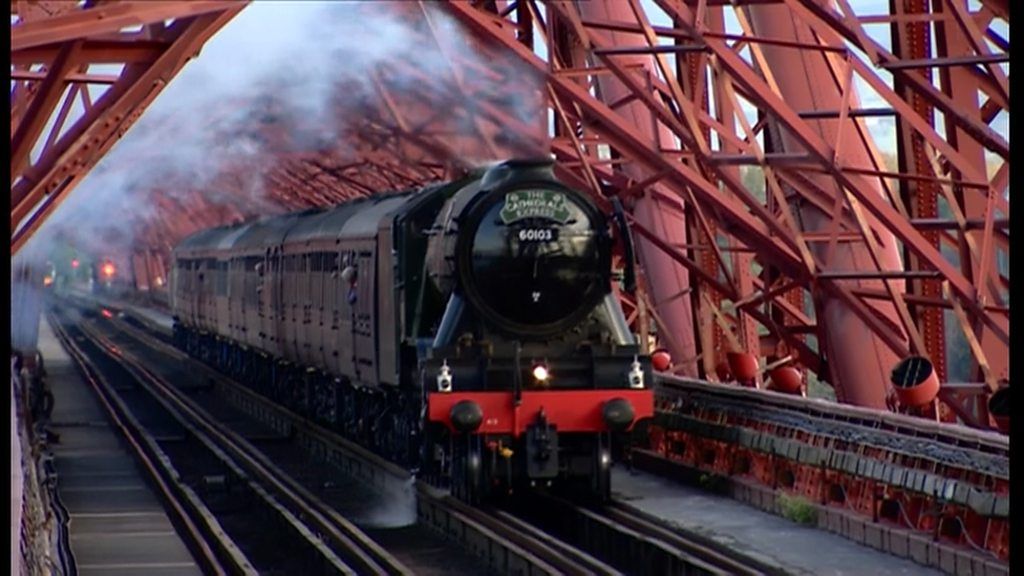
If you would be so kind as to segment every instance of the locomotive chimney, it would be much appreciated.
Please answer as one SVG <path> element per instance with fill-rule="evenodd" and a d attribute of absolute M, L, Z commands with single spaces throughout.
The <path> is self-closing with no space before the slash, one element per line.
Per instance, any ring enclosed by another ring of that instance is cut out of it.
<path fill-rule="evenodd" d="M 488 169 L 483 176 L 481 184 L 482 189 L 488 190 L 517 181 L 549 181 L 554 179 L 554 162 L 552 158 L 538 157 L 537 158 L 517 159 L 509 160 L 496 165 Z"/>

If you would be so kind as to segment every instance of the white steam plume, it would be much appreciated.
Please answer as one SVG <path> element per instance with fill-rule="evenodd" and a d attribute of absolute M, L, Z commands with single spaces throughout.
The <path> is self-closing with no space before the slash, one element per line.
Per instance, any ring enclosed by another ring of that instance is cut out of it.
<path fill-rule="evenodd" d="M 344 134 L 348 126 L 361 120 L 355 113 L 344 114 L 346 103 L 378 98 L 371 74 L 380 64 L 401 61 L 420 72 L 417 78 L 387 77 L 389 87 L 426 94 L 452 90 L 450 63 L 432 40 L 424 44 L 423 36 L 391 12 L 396 6 L 407 11 L 411 2 L 387 3 L 342 2 L 312 3 L 259 1 L 251 4 L 205 45 L 199 57 L 185 67 L 123 139 L 108 154 L 31 241 L 40 245 L 60 235 L 70 242 L 86 246 L 97 237 L 119 238 L 124 247 L 132 245 L 136 224 L 156 217 L 153 201 L 145 193 L 157 186 L 165 194 L 199 189 L 213 205 L 239 205 L 242 213 L 262 213 L 281 210 L 269 200 L 264 185 L 266 144 L 254 128 L 265 111 L 252 107 L 264 94 L 274 101 L 273 115 L 286 126 L 294 123 L 289 144 L 298 150 L 322 150 L 343 158 L 352 151 L 345 149 Z M 535 102 L 503 97 L 500 85 L 483 96 L 527 125 L 542 113 Z M 431 20 L 442 40 L 467 58 L 461 26 L 428 4 Z M 243 195 L 216 189 L 215 180 L 225 169 L 244 174 Z M 454 125 L 468 132 L 473 129 L 468 120 Z M 525 73 L 516 81 L 537 84 Z M 479 65 L 486 69 L 491 63 L 476 55 Z"/>

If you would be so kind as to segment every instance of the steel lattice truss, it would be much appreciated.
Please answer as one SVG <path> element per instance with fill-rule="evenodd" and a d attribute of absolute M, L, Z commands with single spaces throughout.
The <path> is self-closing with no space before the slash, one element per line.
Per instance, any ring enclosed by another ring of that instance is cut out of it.
<path fill-rule="evenodd" d="M 345 151 L 318 146 L 297 151 L 290 139 L 297 129 L 272 120 L 254 123 L 274 161 L 260 160 L 270 200 L 280 210 L 325 204 L 383 189 L 398 189 L 446 177 L 485 160 L 547 151 L 556 155 L 560 177 L 593 193 L 605 207 L 615 195 L 631 209 L 634 234 L 640 242 L 647 281 L 630 301 L 640 331 L 653 319 L 661 343 L 672 349 L 677 371 L 712 376 L 727 350 L 792 360 L 834 384 L 840 400 L 883 407 L 892 363 L 912 353 L 928 356 L 946 381 L 947 321 L 964 333 L 974 361 L 976 384 L 944 384 L 940 405 L 919 412 L 988 427 L 983 399 L 1008 373 L 1008 273 L 997 254 L 1009 255 L 1008 142 L 990 123 L 1009 108 L 1008 41 L 997 31 L 1010 22 L 1006 2 L 985 1 L 978 10 L 952 0 L 894 1 L 888 14 L 862 14 L 845 0 L 760 2 L 595 0 L 588 2 L 521 2 L 367 5 L 366 10 L 392 10 L 413 24 L 424 47 L 441 52 L 450 64 L 442 81 L 423 82 L 417 91 L 408 88 L 423 72 L 412 62 L 386 62 L 371 79 L 375 90 L 343 105 L 361 120 L 344 125 Z M 159 213 L 180 215 L 144 225 L 146 243 L 160 252 L 194 229 L 253 215 L 246 207 L 205 200 L 201 189 L 188 196 L 164 194 L 154 182 L 153 199 Z M 895 120 L 897 165 L 887 168 L 866 127 L 872 115 Z M 49 188 L 37 177 L 22 182 L 41 182 L 11 205 L 16 224 Z M 88 165 L 52 153 L 53 174 L 83 174 Z M 457 40 L 439 29 L 438 11 L 460 22 L 470 36 Z M 274 117 L 274 100 L 255 97 L 244 105 L 257 117 Z M 215 184 L 229 190 L 253 165 L 241 165 L 218 176 Z M 861 106 L 853 86 L 865 86 L 886 103 L 881 109 Z M 85 72 L 47 59 L 58 83 Z M 511 101 L 536 103 L 534 120 L 509 112 Z M 892 41 L 882 44 L 866 30 L 883 25 Z M 37 120 L 24 104 L 11 118 Z M 219 23 L 231 13 L 213 11 L 203 17 Z M 41 72 L 23 71 L 25 91 Z M 741 30 L 726 30 L 727 12 Z"/>
<path fill-rule="evenodd" d="M 115 142 L 131 127 L 148 105 L 203 44 L 244 7 L 245 3 L 217 1 L 179 2 L 43 2 L 12 0 L 11 71 L 11 203 L 12 253 L 17 250 Z"/>
<path fill-rule="evenodd" d="M 544 153 L 547 145 L 540 121 L 508 131 L 508 124 L 515 121 L 500 104 L 511 96 L 534 102 L 533 109 L 542 110 L 542 98 L 532 90 L 508 90 L 525 69 L 514 57 L 482 44 L 472 45 L 475 54 L 487 54 L 488 68 L 480 68 L 480 58 L 470 61 L 451 60 L 443 78 L 427 78 L 425 72 L 416 66 L 398 61 L 380 64 L 369 81 L 370 91 L 340 85 L 336 91 L 342 95 L 335 104 L 340 147 L 329 141 L 318 147 L 308 145 L 317 126 L 303 124 L 307 120 L 291 117 L 275 96 L 263 95 L 244 102 L 233 102 L 230 107 L 248 109 L 253 137 L 261 143 L 259 154 L 221 173 L 212 186 L 241 193 L 246 176 L 260 169 L 270 207 L 212 203 L 200 190 L 183 198 L 179 191 L 167 195 L 155 186 L 155 201 L 186 217 L 144 229 L 151 246 L 167 250 L 183 236 L 197 229 L 264 213 L 328 205 L 380 191 L 400 190 L 459 175 L 487 160 Z M 401 3 L 387 7 L 405 21 L 412 36 L 405 42 L 446 57 L 463 48 L 436 28 L 439 13 L 414 3 Z M 168 139 L 174 139 L 173 118 L 165 128 Z M 477 108 L 466 108 L 466 101 L 477 103 Z M 380 10 L 368 4 L 362 10 Z M 474 82 L 463 80 L 472 73 Z M 225 140 L 237 135 L 224 133 Z"/>
<path fill-rule="evenodd" d="M 988 125 L 1000 110 L 1008 111 L 1008 78 L 998 63 L 1007 61 L 1008 43 L 988 26 L 995 17 L 1008 18 L 1005 5 L 987 4 L 974 14 L 957 2 L 905 3 L 890 13 L 863 19 L 841 0 L 836 7 L 808 0 L 723 8 L 715 3 L 656 0 L 675 25 L 654 27 L 640 2 L 538 4 L 525 1 L 499 15 L 459 3 L 450 7 L 468 26 L 513 50 L 545 76 L 552 104 L 561 125 L 552 147 L 564 165 L 599 194 L 611 187 L 618 195 L 656 194 L 686 205 L 693 232 L 686 250 L 659 241 L 660 232 L 637 225 L 635 231 L 673 255 L 707 297 L 694 302 L 712 309 L 705 317 L 722 319 L 717 309 L 724 302 L 741 313 L 718 324 L 734 338 L 733 347 L 751 348 L 749 322 L 761 323 L 807 366 L 818 371 L 824 364 L 801 335 L 817 334 L 841 398 L 859 396 L 864 404 L 878 403 L 863 380 L 886 381 L 891 364 L 873 373 L 863 369 L 879 342 L 893 359 L 913 353 L 929 356 L 945 372 L 942 309 L 953 309 L 989 388 L 1008 375 L 1008 278 L 997 269 L 996 249 L 1008 250 L 1008 142 Z M 900 135 L 899 169 L 885 169 L 860 117 L 875 113 L 892 115 Z M 832 88 L 835 108 L 816 108 L 787 87 L 798 79 L 788 65 Z M 942 399 L 965 421 L 985 425 L 985 413 L 961 404 L 963 388 L 946 387 Z M 853 77 L 860 78 L 892 108 L 879 111 L 861 109 L 852 94 Z M 894 54 L 865 33 L 865 22 L 892 22 Z M 759 196 L 738 176 L 739 165 L 758 166 L 765 176 L 767 195 Z M 829 315 L 832 325 L 819 325 L 804 312 L 801 296 L 813 300 L 819 319 L 831 302 L 841 302 L 844 314 Z M 870 341 L 836 343 L 859 324 L 868 327 Z M 723 10 L 733 11 L 743 30 L 741 34 L 725 33 Z M 902 247 L 903 264 L 882 253 L 895 239 Z M 955 266 L 939 249 L 942 243 L 959 250 L 961 266 Z M 550 58 L 537 58 L 528 43 L 544 42 Z M 984 152 L 999 159 L 998 169 L 988 178 Z M 750 104 L 761 113 L 757 122 L 749 121 L 741 104 Z M 765 24 L 781 20 L 793 27 L 790 36 Z M 938 219 L 937 200 L 943 198 L 953 217 Z M 528 21 L 540 32 L 524 43 L 522 31 Z M 935 54 L 927 40 L 930 29 L 937 29 Z M 878 70 L 891 72 L 895 88 L 883 80 Z M 764 272 L 754 275 L 748 254 Z M 933 113 L 941 111 L 946 125 L 938 125 Z M 839 245 L 847 245 L 852 256 L 839 255 Z M 714 365 L 705 345 L 705 368 Z"/>

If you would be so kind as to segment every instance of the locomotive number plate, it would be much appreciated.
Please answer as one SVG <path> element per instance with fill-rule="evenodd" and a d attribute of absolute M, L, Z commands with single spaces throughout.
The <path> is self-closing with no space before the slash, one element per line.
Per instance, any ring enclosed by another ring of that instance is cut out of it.
<path fill-rule="evenodd" d="M 516 234 L 519 241 L 528 242 L 543 242 L 556 241 L 558 238 L 558 229 L 554 228 L 524 228 L 519 230 Z"/>

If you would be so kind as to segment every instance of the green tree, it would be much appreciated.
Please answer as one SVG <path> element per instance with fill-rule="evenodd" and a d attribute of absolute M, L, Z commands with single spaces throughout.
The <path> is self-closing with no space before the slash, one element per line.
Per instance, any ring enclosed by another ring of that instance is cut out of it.
<path fill-rule="evenodd" d="M 766 202 L 764 173 L 761 167 L 757 166 L 742 166 L 740 169 L 741 180 L 744 186 L 762 203 Z"/>

